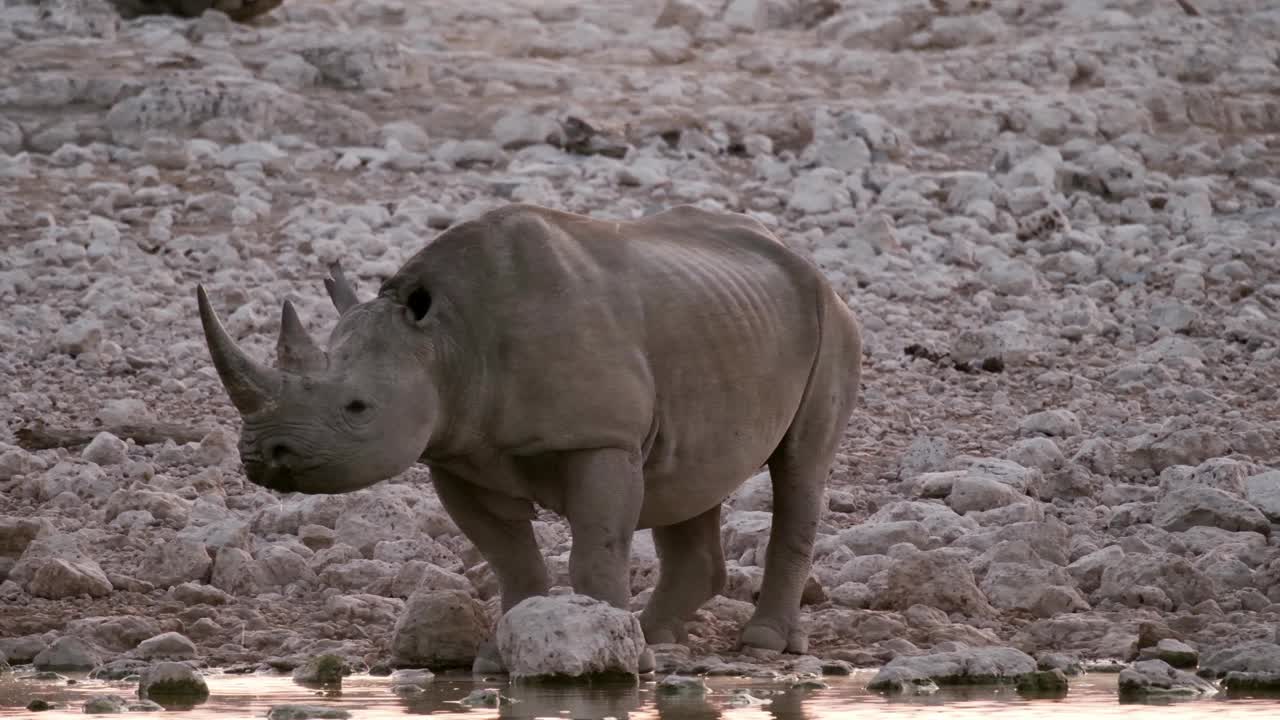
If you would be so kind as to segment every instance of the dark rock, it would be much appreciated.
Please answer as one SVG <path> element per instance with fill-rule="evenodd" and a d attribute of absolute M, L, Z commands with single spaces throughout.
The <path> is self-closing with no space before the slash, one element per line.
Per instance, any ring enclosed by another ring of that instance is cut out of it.
<path fill-rule="evenodd" d="M 408 600 L 403 614 L 395 626 L 391 643 L 392 663 L 394 667 L 470 667 L 474 661 L 480 644 L 489 638 L 491 631 L 488 621 L 477 602 L 469 594 L 459 591 L 434 591 L 416 591 Z"/>
<path fill-rule="evenodd" d="M 110 681 L 119 681 L 132 676 L 139 675 L 151 665 L 148 661 L 126 658 L 120 658 L 98 666 L 88 675 L 92 679 Z"/>
<path fill-rule="evenodd" d="M 35 667 L 40 670 L 66 671 L 89 670 L 101 663 L 101 656 L 87 642 L 75 637 L 61 637 L 56 640 L 47 648 L 36 656 L 33 660 Z"/>
<path fill-rule="evenodd" d="M 1156 645 L 1143 648 L 1139 652 L 1139 659 L 1143 660 L 1158 659 L 1164 661 L 1174 668 L 1183 669 L 1193 669 L 1198 665 L 1199 655 L 1195 649 L 1176 639 L 1167 638 L 1159 641 Z"/>
<path fill-rule="evenodd" d="M 1202 658 L 1200 663 L 1201 673 L 1210 677 L 1222 677 L 1231 672 L 1254 673 L 1280 673 L 1280 644 L 1263 640 L 1240 644 L 1214 652 Z"/>
<path fill-rule="evenodd" d="M 1016 682 L 1026 675 L 1036 671 L 1036 661 L 1018 649 L 999 647 L 986 647 L 912 656 L 899 656 L 890 661 L 868 685 L 868 689 L 878 689 L 886 684 L 901 685 L 903 681 L 917 682 L 918 678 L 928 678 L 940 685 L 959 685 Z"/>
<path fill-rule="evenodd" d="M 1121 671 L 1118 681 L 1119 695 L 1122 700 L 1141 700 L 1153 697 L 1197 697 L 1216 694 L 1217 690 L 1211 684 L 1191 673 L 1174 668 L 1162 660 L 1144 660 L 1136 663 L 1131 667 Z"/>
<path fill-rule="evenodd" d="M 1049 670 L 1039 670 L 1022 676 L 1017 683 L 1016 690 L 1021 696 L 1038 698 L 1051 697 L 1061 697 L 1067 694 L 1069 687 L 1067 676 L 1062 670 L 1054 668 Z"/>
<path fill-rule="evenodd" d="M 350 673 L 350 669 L 342 658 L 331 654 L 324 654 L 311 659 L 293 670 L 292 679 L 296 682 L 303 684 L 317 684 L 326 685 L 341 684 L 343 676 Z"/>
<path fill-rule="evenodd" d="M 1235 693 L 1262 693 L 1269 694 L 1280 693 L 1280 672 L 1246 672 L 1235 671 L 1227 673 L 1222 679 L 1222 685 L 1229 691 Z"/>
<path fill-rule="evenodd" d="M 1043 653 L 1037 659 L 1037 669 L 1041 671 L 1060 670 L 1067 676 L 1081 675 L 1084 671 L 1083 664 L 1076 658 L 1059 653 Z"/>
<path fill-rule="evenodd" d="M 180 702 L 186 700 L 199 701 L 208 697 L 209 691 L 205 680 L 198 672 L 188 665 L 176 662 L 161 662 L 152 666 L 142 673 L 137 691 L 140 698 L 174 700 Z"/>

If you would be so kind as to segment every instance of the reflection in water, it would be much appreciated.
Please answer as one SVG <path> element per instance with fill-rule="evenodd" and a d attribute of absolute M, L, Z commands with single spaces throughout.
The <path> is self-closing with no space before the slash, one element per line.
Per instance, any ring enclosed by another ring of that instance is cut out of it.
<path fill-rule="evenodd" d="M 566 716 L 570 718 L 596 718 L 613 717 L 619 720 L 630 717 L 641 708 L 643 703 L 637 683 L 615 682 L 594 685 L 568 693 L 563 686 L 530 685 L 519 683 L 507 687 L 507 694 L 516 702 L 500 707 L 499 717 L 523 720 L 544 717 Z"/>
<path fill-rule="evenodd" d="M 192 708 L 162 713 L 172 720 L 224 720 L 265 717 L 272 706 L 289 703 L 341 708 L 350 712 L 354 720 L 396 720 L 429 715 L 434 720 L 553 719 L 678 720 L 857 720 L 883 717 L 956 720 L 1045 719 L 1199 720 L 1206 717 L 1224 720 L 1271 720 L 1280 715 L 1280 698 L 1241 698 L 1223 693 L 1214 698 L 1168 704 L 1120 704 L 1114 673 L 1074 678 L 1066 698 L 1031 700 L 1020 697 L 1011 686 L 945 688 L 932 696 L 886 697 L 864 690 L 871 673 L 859 672 L 851 678 L 828 678 L 829 688 L 806 690 L 760 680 L 708 678 L 709 694 L 668 694 L 656 692 L 655 682 L 597 684 L 583 688 L 506 683 L 503 678 L 477 679 L 468 674 L 439 675 L 427 690 L 407 697 L 392 692 L 389 677 L 352 676 L 345 679 L 340 692 L 300 686 L 283 675 L 235 675 L 213 672 L 207 677 L 210 699 Z M 136 682 L 95 680 L 76 674 L 76 684 L 68 684 L 66 678 L 35 680 L 29 672 L 0 675 L 0 718 L 18 717 L 42 720 L 84 720 L 83 703 L 94 695 L 136 696 Z M 512 701 L 493 707 L 467 707 L 459 702 L 471 692 L 491 687 Z M 38 697 L 60 704 L 60 708 L 38 714 L 24 707 Z"/>
<path fill-rule="evenodd" d="M 710 704 L 708 697 L 702 694 L 686 693 L 678 694 L 657 694 L 654 699 L 654 704 L 657 711 L 657 716 L 663 720 L 715 720 L 721 717 L 719 710 Z"/>

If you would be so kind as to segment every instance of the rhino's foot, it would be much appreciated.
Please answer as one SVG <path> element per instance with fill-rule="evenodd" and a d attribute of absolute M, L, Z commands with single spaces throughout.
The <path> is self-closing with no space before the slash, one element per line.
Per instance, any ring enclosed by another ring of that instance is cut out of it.
<path fill-rule="evenodd" d="M 806 654 L 809 646 L 806 634 L 797 627 L 782 632 L 775 624 L 762 620 L 753 620 L 744 627 L 740 637 L 739 646 L 799 654 Z"/>
<path fill-rule="evenodd" d="M 656 668 L 656 659 L 652 649 L 646 648 L 641 654 L 638 660 L 638 673 L 645 674 L 654 672 Z"/>
<path fill-rule="evenodd" d="M 472 672 L 480 675 L 505 673 L 506 669 L 503 664 L 501 657 L 494 640 L 491 639 L 482 644 L 473 663 Z"/>
<path fill-rule="evenodd" d="M 642 616 L 642 623 L 646 644 L 650 645 L 669 644 L 683 644 L 688 640 L 684 620 L 662 621 L 655 621 L 647 622 Z"/>

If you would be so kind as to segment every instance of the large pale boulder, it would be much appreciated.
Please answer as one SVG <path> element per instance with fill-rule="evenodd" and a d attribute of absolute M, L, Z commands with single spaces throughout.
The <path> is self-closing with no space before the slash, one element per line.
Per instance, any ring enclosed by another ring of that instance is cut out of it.
<path fill-rule="evenodd" d="M 87 643 L 79 638 L 64 635 L 56 640 L 33 659 L 33 664 L 37 670 L 67 671 L 90 670 L 101 662 L 100 654 Z"/>
<path fill-rule="evenodd" d="M 1246 501 L 1217 488 L 1205 486 L 1191 486 L 1172 490 L 1157 504 L 1152 523 L 1167 531 L 1182 531 L 1197 526 L 1210 526 L 1232 531 L 1253 531 L 1266 535 L 1270 533 L 1270 523 L 1261 511 Z"/>
<path fill-rule="evenodd" d="M 38 535 L 52 533 L 52 525 L 48 520 L 19 517 L 0 517 L 0 583 L 8 578 L 9 573 L 27 548 Z M 3 478 L 3 466 L 0 464 L 0 478 Z"/>
<path fill-rule="evenodd" d="M 964 514 L 973 511 L 983 511 L 1006 506 L 1015 502 L 1019 495 L 1015 489 L 1007 484 L 983 475 L 968 474 L 953 481 L 951 491 L 947 498 L 947 504 L 957 513 Z"/>
<path fill-rule="evenodd" d="M 1108 599 L 1130 607 L 1145 605 L 1167 605 L 1166 610 L 1182 606 L 1190 607 L 1216 597 L 1219 590 L 1211 577 L 1196 569 L 1187 559 L 1166 553 L 1151 555 L 1126 554 L 1121 562 L 1107 566 L 1102 572 L 1099 587 L 1095 594 L 1100 599 Z"/>
<path fill-rule="evenodd" d="M 946 549 L 910 552 L 894 560 L 886 571 L 886 587 L 873 601 L 873 608 L 903 611 L 916 604 L 937 608 L 945 612 L 957 612 L 972 617 L 991 617 L 996 613 L 987 598 L 977 586 L 971 569 L 960 554 Z"/>
<path fill-rule="evenodd" d="M 1101 584 L 1103 572 L 1108 568 L 1122 563 L 1125 558 L 1124 550 L 1118 545 L 1109 545 L 1087 554 L 1079 558 L 1066 567 L 1066 571 L 1071 575 L 1080 591 L 1084 593 L 1091 593 L 1097 590 Z"/>
<path fill-rule="evenodd" d="M 893 521 L 875 523 L 869 522 L 854 526 L 832 535 L 820 538 L 815 545 L 815 551 L 819 556 L 828 554 L 840 547 L 848 548 L 855 555 L 885 554 L 890 546 L 905 542 L 922 549 L 928 547 L 930 535 L 926 526 L 919 521 Z"/>
<path fill-rule="evenodd" d="M 1059 614 L 1087 610 L 1091 607 L 1075 588 L 1067 569 L 1046 563 L 995 562 L 990 565 L 979 586 L 982 592 L 993 606 L 1003 609 L 1012 609 L 1027 612 L 1037 617 L 1052 617 Z"/>
<path fill-rule="evenodd" d="M 1280 471 L 1272 470 L 1245 478 L 1245 496 L 1248 502 L 1257 508 L 1269 519 L 1274 522 L 1280 522 Z"/>
<path fill-rule="evenodd" d="M 497 645 L 504 665 L 514 678 L 554 676 L 585 677 L 596 675 L 636 674 L 646 646 L 638 618 L 631 613 L 586 596 L 572 595 L 529 597 L 509 610 L 499 622 L 497 630 Z"/>
<path fill-rule="evenodd" d="M 1207 655 L 1200 662 L 1201 670 L 1213 677 L 1220 677 L 1232 672 L 1280 674 L 1280 644 L 1266 640 L 1259 640 L 1229 646 Z"/>
<path fill-rule="evenodd" d="M 137 571 L 137 578 L 161 588 L 167 588 L 189 582 L 203 582 L 207 577 L 213 565 L 213 560 L 204 544 L 200 541 L 183 538 L 175 538 L 166 542 L 154 544 L 144 553 Z"/>
<path fill-rule="evenodd" d="M 173 632 L 167 632 L 145 640 L 139 644 L 134 653 L 139 657 L 146 659 L 159 659 L 180 660 L 191 659 L 197 657 L 197 649 L 194 643 L 181 633 Z"/>
<path fill-rule="evenodd" d="M 117 615 L 115 616 L 89 616 L 70 621 L 66 625 L 65 634 L 82 638 L 101 648 L 114 652 L 126 652 L 134 649 L 143 641 L 162 634 L 160 623 L 154 618 L 141 615 Z"/>
<path fill-rule="evenodd" d="M 383 541 L 394 541 L 416 537 L 421 531 L 419 518 L 408 504 L 398 498 L 371 494 L 362 497 L 348 505 L 338 516 L 334 527 L 335 535 L 339 541 L 357 548 L 365 557 L 371 557 L 376 546 Z"/>
<path fill-rule="evenodd" d="M 97 563 L 88 559 L 73 561 L 51 558 L 41 565 L 28 585 L 29 592 L 35 596 L 57 600 L 81 596 L 100 597 L 108 595 L 112 592 L 113 586 Z"/>
<path fill-rule="evenodd" d="M 765 544 L 772 526 L 773 516 L 771 512 L 759 511 L 735 511 L 729 513 L 723 520 L 721 530 L 721 539 L 724 553 L 727 558 L 739 559 L 748 549 L 755 549 Z"/>

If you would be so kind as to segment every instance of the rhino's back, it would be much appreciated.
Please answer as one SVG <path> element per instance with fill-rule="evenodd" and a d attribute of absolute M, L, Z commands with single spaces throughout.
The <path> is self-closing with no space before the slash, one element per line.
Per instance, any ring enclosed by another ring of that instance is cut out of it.
<path fill-rule="evenodd" d="M 509 206 L 440 237 L 401 271 L 414 278 L 423 278 L 455 317 L 455 341 L 483 382 L 469 390 L 470 420 L 493 446 L 519 455 L 573 448 L 620 446 L 646 453 L 646 517 L 666 521 L 675 507 L 711 506 L 770 457 L 795 415 L 820 343 L 822 305 L 832 297 L 816 268 L 784 247 L 751 218 L 682 207 L 632 222 L 615 223 L 529 206 Z"/>

